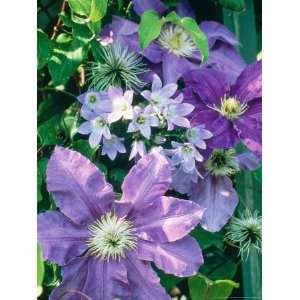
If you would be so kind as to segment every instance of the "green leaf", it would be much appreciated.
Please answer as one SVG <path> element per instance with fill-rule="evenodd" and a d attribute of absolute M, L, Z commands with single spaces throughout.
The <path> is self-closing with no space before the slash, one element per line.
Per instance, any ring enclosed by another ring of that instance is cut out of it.
<path fill-rule="evenodd" d="M 148 10 L 143 13 L 139 26 L 138 35 L 139 33 L 140 46 L 143 50 L 144 49 L 155 39 L 159 36 L 163 23 L 160 19 L 156 11 L 152 10 Z"/>
<path fill-rule="evenodd" d="M 72 40 L 72 38 L 63 34 L 58 37 L 56 42 L 56 46 L 54 50 L 54 54 L 49 62 L 49 69 L 53 82 L 55 86 L 60 85 L 64 85 L 69 79 L 77 69 L 81 63 L 85 55 L 85 49 L 80 41 L 76 39 Z"/>
<path fill-rule="evenodd" d="M 39 160 L 38 159 L 37 168 L 37 198 L 38 202 L 42 200 L 43 199 L 41 191 L 42 185 L 45 179 L 45 175 L 48 161 L 48 158 L 43 158 Z"/>
<path fill-rule="evenodd" d="M 101 24 L 101 20 L 94 22 L 90 22 L 89 21 L 88 26 L 91 32 L 95 33 L 93 34 L 98 34 L 100 31 L 102 22 Z"/>
<path fill-rule="evenodd" d="M 169 290 L 185 278 L 182 278 L 176 277 L 170 274 L 167 274 L 162 271 L 158 269 L 156 271 L 158 275 L 160 278 L 160 282 L 163 287 L 167 290 Z"/>
<path fill-rule="evenodd" d="M 89 19 L 92 22 L 97 22 L 101 20 L 105 15 L 107 11 L 107 0 L 92 0 L 91 7 L 91 9 Z"/>
<path fill-rule="evenodd" d="M 45 271 L 42 255 L 41 250 L 39 245 L 37 243 L 37 293 L 38 295 L 36 296 L 40 296 L 42 292 L 42 285 L 44 277 Z"/>
<path fill-rule="evenodd" d="M 73 11 L 77 14 L 87 16 L 89 16 L 91 9 L 91 4 L 92 0 L 68 0 L 69 5 Z"/>
<path fill-rule="evenodd" d="M 219 246 L 222 247 L 223 243 L 222 241 L 223 239 L 224 234 L 221 232 L 212 233 L 205 230 L 199 227 L 195 229 L 194 229 L 191 234 L 197 241 L 203 250 L 213 245 Z"/>
<path fill-rule="evenodd" d="M 204 276 L 199 274 L 197 275 L 188 279 L 188 283 L 190 294 L 192 300 L 206 300 L 205 297 L 209 286 L 209 282 L 207 278 Z"/>
<path fill-rule="evenodd" d="M 223 6 L 224 8 L 232 10 L 238 12 L 240 12 L 245 9 L 246 5 L 245 4 L 245 0 L 218 0 L 219 4 Z"/>
<path fill-rule="evenodd" d="M 220 280 L 212 281 L 202 274 L 197 275 L 189 278 L 188 280 L 188 284 L 191 297 L 192 300 L 211 300 L 222 299 L 226 300 L 231 294 L 234 288 L 238 288 L 239 284 L 230 280 Z"/>
<path fill-rule="evenodd" d="M 65 133 L 69 138 L 72 142 L 73 138 L 77 132 L 77 130 L 79 123 L 80 116 L 79 115 L 77 103 L 73 103 L 68 109 L 66 109 L 62 117 L 62 128 L 64 129 Z"/>
<path fill-rule="evenodd" d="M 190 35 L 200 52 L 202 56 L 202 63 L 204 63 L 208 58 L 209 52 L 209 48 L 207 39 L 204 33 L 203 33 L 194 19 L 189 17 L 185 17 L 181 19 L 181 25 Z"/>
<path fill-rule="evenodd" d="M 180 18 L 174 11 L 170 13 L 163 19 L 165 23 L 166 22 L 170 22 L 185 29 L 185 30 L 191 37 L 200 52 L 202 56 L 202 63 L 206 63 L 204 62 L 208 59 L 209 51 L 209 47 L 208 43 L 207 38 L 197 23 L 193 18 L 189 17 Z"/>
<path fill-rule="evenodd" d="M 99 147 L 97 147 L 93 149 L 89 144 L 87 140 L 83 140 L 82 139 L 75 141 L 72 143 L 73 149 L 79 152 L 83 155 L 91 160 L 92 160 L 95 154 Z"/>
<path fill-rule="evenodd" d="M 123 169 L 118 168 L 111 170 L 109 173 L 109 179 L 113 184 L 117 186 L 121 186 L 122 183 L 126 175 L 126 173 Z"/>
<path fill-rule="evenodd" d="M 65 26 L 72 28 L 72 34 L 74 38 L 82 42 L 83 43 L 87 43 L 92 40 L 94 36 L 94 32 L 90 30 L 89 25 L 90 24 L 86 22 L 84 23 L 80 23 L 76 22 L 69 16 L 64 12 L 60 14 L 60 18 Z"/>
<path fill-rule="evenodd" d="M 44 32 L 40 29 L 38 29 L 37 32 L 37 49 L 38 65 L 38 69 L 40 69 L 44 67 L 49 61 L 51 57 L 53 49 L 53 43 Z"/>
<path fill-rule="evenodd" d="M 38 127 L 38 135 L 40 139 L 43 146 L 61 144 L 62 140 L 60 133 L 61 133 L 60 122 L 60 115 L 56 115 L 51 118 L 43 123 Z"/>

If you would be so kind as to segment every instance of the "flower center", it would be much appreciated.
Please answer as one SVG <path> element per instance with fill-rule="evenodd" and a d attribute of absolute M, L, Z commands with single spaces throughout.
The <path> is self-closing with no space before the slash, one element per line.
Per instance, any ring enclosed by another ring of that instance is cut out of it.
<path fill-rule="evenodd" d="M 136 248 L 137 242 L 136 232 L 131 222 L 123 218 L 119 218 L 112 212 L 108 212 L 110 213 L 105 214 L 88 228 L 90 232 L 91 236 L 87 241 L 88 246 L 90 254 L 100 258 L 100 259 L 109 261 L 110 259 L 115 260 L 119 260 L 125 257 L 126 250 L 133 250 Z"/>
<path fill-rule="evenodd" d="M 146 118 L 142 116 L 138 116 L 136 120 L 137 123 L 141 125 L 145 124 L 146 122 Z"/>
<path fill-rule="evenodd" d="M 193 55 L 193 54 L 197 49 L 196 45 L 195 44 L 187 32 L 182 28 L 178 26 L 176 26 L 170 25 L 172 26 L 165 27 L 160 34 L 158 38 L 158 43 L 161 47 L 178 56 L 182 56 L 189 57 Z"/>
<path fill-rule="evenodd" d="M 182 152 L 186 154 L 188 154 L 192 152 L 193 150 L 193 148 L 188 145 L 184 145 L 182 148 Z"/>
<path fill-rule="evenodd" d="M 220 113 L 228 119 L 230 120 L 235 119 L 239 117 L 243 114 L 244 114 L 248 107 L 247 108 L 247 104 L 241 104 L 235 97 L 231 97 L 227 98 L 223 97 L 221 101 L 221 107 L 219 110 Z"/>
<path fill-rule="evenodd" d="M 101 128 L 105 126 L 105 122 L 103 118 L 99 117 L 96 119 L 95 120 L 95 126 L 99 128 Z"/>
<path fill-rule="evenodd" d="M 93 104 L 97 101 L 97 97 L 94 95 L 90 95 L 88 99 L 89 103 L 92 104 Z"/>
<path fill-rule="evenodd" d="M 239 170 L 239 166 L 237 161 L 235 158 L 235 150 L 233 149 L 225 150 L 215 149 L 207 161 L 205 166 L 207 170 L 211 172 L 213 175 L 218 176 L 230 176 L 238 172 Z"/>

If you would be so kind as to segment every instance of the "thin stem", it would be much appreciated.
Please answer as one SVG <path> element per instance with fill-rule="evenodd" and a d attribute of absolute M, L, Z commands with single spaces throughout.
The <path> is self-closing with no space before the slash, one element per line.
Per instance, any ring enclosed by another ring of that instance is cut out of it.
<path fill-rule="evenodd" d="M 61 19 L 59 16 L 58 19 L 54 27 L 53 28 L 53 32 L 51 36 L 51 40 L 55 39 L 55 37 L 56 37 L 60 27 L 62 23 Z M 67 2 L 68 1 L 64 0 L 61 7 L 60 12 L 61 15 L 65 10 L 67 3 Z"/>
<path fill-rule="evenodd" d="M 77 96 L 69 92 L 64 90 L 60 90 L 50 87 L 45 87 L 43 88 L 39 88 L 37 89 L 41 92 L 49 91 L 50 92 L 57 92 L 65 94 L 69 96 L 77 99 Z"/>

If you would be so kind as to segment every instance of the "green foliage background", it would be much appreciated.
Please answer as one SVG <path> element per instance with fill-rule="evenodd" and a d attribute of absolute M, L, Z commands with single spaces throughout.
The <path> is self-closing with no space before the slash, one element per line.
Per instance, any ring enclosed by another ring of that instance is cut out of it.
<path fill-rule="evenodd" d="M 133 13 L 131 1 L 125 0 L 70 0 L 66 1 L 50 0 L 39 0 L 37 4 L 38 8 L 37 20 L 38 24 L 37 36 L 38 40 L 37 46 L 38 56 L 37 70 L 38 86 L 38 100 L 37 125 L 38 129 L 37 170 L 37 201 L 38 212 L 56 209 L 54 202 L 46 190 L 45 181 L 45 172 L 48 160 L 55 145 L 63 145 L 77 150 L 93 161 L 106 175 L 108 179 L 114 186 L 115 190 L 119 191 L 120 184 L 131 165 L 125 158 L 117 158 L 113 163 L 104 157 L 99 158 L 99 152 L 90 148 L 87 141 L 75 136 L 75 130 L 79 122 L 79 108 L 75 97 L 86 90 L 84 67 L 87 59 L 91 57 L 91 46 L 95 37 L 100 30 L 102 25 L 110 21 L 112 15 L 118 15 L 139 22 L 139 18 Z M 169 290 L 176 285 L 193 300 L 211 299 L 234 297 L 254 297 L 261 298 L 261 257 L 252 252 L 247 262 L 239 262 L 233 249 L 226 247 L 222 241 L 224 235 L 223 231 L 213 234 L 197 228 L 192 234 L 198 241 L 204 252 L 205 262 L 198 275 L 187 280 L 181 280 L 158 271 L 163 285 Z M 241 43 L 239 51 L 248 63 L 255 61 L 257 55 L 261 50 L 261 0 L 190 0 L 197 15 L 197 22 L 204 20 L 215 20 L 221 22 L 237 35 Z M 261 168 L 255 172 L 240 174 L 233 179 L 240 197 L 240 204 L 236 212 L 246 207 L 261 211 Z M 43 260 L 39 246 L 37 252 L 37 282 L 39 299 L 47 299 L 50 292 L 61 280 L 59 267 Z M 159 29 L 148 32 L 140 32 L 140 35 L 145 35 L 149 40 L 143 40 L 141 46 L 146 47 L 150 40 L 155 38 Z M 164 2 L 172 6 L 180 1 L 169 0 Z M 156 15 L 151 12 L 147 18 L 157 19 Z"/>

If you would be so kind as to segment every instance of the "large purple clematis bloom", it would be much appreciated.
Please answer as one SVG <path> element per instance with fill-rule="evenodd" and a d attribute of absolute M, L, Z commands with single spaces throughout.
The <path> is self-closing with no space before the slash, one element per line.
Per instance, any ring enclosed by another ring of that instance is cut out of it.
<path fill-rule="evenodd" d="M 191 38 L 183 28 L 170 24 L 165 24 L 163 27 L 159 37 L 149 45 L 146 49 L 142 50 L 139 45 L 138 30 L 138 24 L 128 20 L 118 17 L 113 17 L 112 23 L 105 28 L 103 32 L 113 34 L 115 40 L 127 46 L 132 50 L 140 54 L 149 61 L 152 66 L 151 69 L 162 76 L 165 83 L 172 83 L 177 81 L 183 74 L 192 70 L 199 69 L 201 58 L 199 51 Z M 232 82 L 236 79 L 245 66 L 245 62 L 240 56 L 234 47 L 240 44 L 233 34 L 223 25 L 213 21 L 205 21 L 200 24 L 200 27 L 207 36 L 210 49 L 210 55 L 208 60 L 204 66 L 220 69 L 227 72 Z M 165 13 L 167 9 L 161 1 L 144 0 L 142 1 L 134 1 L 134 10 L 140 15 L 147 10 L 151 9 L 155 10 L 160 14 Z M 187 3 L 189 2 L 185 1 L 176 7 L 177 12 L 181 17 L 194 15 Z M 151 82 L 151 75 L 143 79 Z"/>
<path fill-rule="evenodd" d="M 184 91 L 184 99 L 195 106 L 194 110 L 189 116 L 192 126 L 205 124 L 207 129 L 213 133 L 213 136 L 208 143 L 211 148 L 231 148 L 237 145 L 240 141 L 260 157 L 261 153 L 261 132 L 262 122 L 261 115 L 262 105 L 261 101 L 262 93 L 262 85 L 261 60 L 248 66 L 240 75 L 234 85 L 231 86 L 227 79 L 226 74 L 216 70 L 200 70 L 191 72 L 185 76 L 186 87 Z"/>
<path fill-rule="evenodd" d="M 249 152 L 235 155 L 230 151 L 225 151 L 230 153 L 227 159 L 220 159 L 216 159 L 215 164 L 210 166 L 210 172 L 201 180 L 191 186 L 189 192 L 190 196 L 190 200 L 194 201 L 203 207 L 205 211 L 200 223 L 203 228 L 208 231 L 213 232 L 220 231 L 232 216 L 238 204 L 238 195 L 233 186 L 231 179 L 226 175 L 231 175 L 234 167 L 237 170 L 252 171 L 258 168 L 259 164 L 259 161 L 253 153 Z M 223 176 L 215 175 L 216 174 L 223 174 Z"/>
<path fill-rule="evenodd" d="M 56 204 L 60 210 L 43 213 L 38 216 L 38 239 L 43 251 L 44 258 L 62 266 L 63 282 L 50 294 L 50 300 L 65 294 L 64 299 L 75 300 L 82 299 L 77 295 L 65 293 L 69 291 L 80 291 L 94 300 L 111 300 L 116 298 L 145 300 L 170 299 L 165 290 L 160 286 L 158 277 L 151 267 L 150 262 L 154 262 L 162 271 L 180 276 L 190 276 L 196 273 L 203 260 L 201 251 L 196 241 L 187 235 L 201 220 L 204 210 L 194 202 L 163 196 L 169 187 L 171 179 L 170 167 L 165 158 L 158 153 L 146 154 L 129 172 L 122 185 L 123 195 L 119 201 L 114 201 L 112 186 L 106 182 L 103 174 L 87 159 L 77 152 L 57 147 L 49 161 L 47 171 L 47 187 L 49 192 L 53 194 Z"/>

